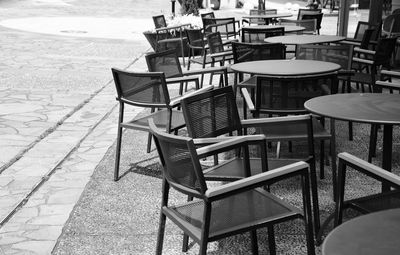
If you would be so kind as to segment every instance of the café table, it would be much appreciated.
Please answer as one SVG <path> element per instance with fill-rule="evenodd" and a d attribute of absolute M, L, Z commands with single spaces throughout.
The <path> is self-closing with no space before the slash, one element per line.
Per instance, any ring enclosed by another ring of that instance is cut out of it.
<path fill-rule="evenodd" d="M 284 28 L 284 32 L 287 33 L 300 32 L 305 30 L 306 28 L 301 26 L 289 25 L 259 25 L 255 26 L 250 26 L 250 28 L 256 30 L 261 29 L 259 30 L 271 29 L 283 27 Z"/>
<path fill-rule="evenodd" d="M 264 19 L 266 24 L 269 24 L 272 19 L 283 18 L 290 17 L 294 15 L 290 13 L 276 13 L 274 14 L 268 14 L 250 15 L 244 16 L 241 18 L 246 19 Z"/>
<path fill-rule="evenodd" d="M 331 118 L 331 132 L 333 137 L 335 137 L 335 130 L 334 119 L 339 120 L 348 121 L 371 124 L 383 125 L 383 138 L 382 161 L 382 168 L 390 172 L 392 168 L 392 143 L 393 125 L 400 125 L 400 95 L 396 94 L 368 93 L 362 93 L 358 94 L 354 93 L 349 94 L 340 94 L 330 95 L 313 98 L 305 102 L 304 107 L 309 111 L 314 114 Z M 383 191 L 388 190 L 388 188 L 383 185 Z M 333 175 L 335 181 L 336 172 Z"/>
<path fill-rule="evenodd" d="M 277 36 L 265 38 L 264 41 L 270 43 L 281 43 L 287 45 L 292 45 L 311 44 L 316 44 L 329 43 L 342 41 L 346 38 L 342 36 L 326 35 L 285 35 L 283 36 Z"/>
<path fill-rule="evenodd" d="M 400 248 L 399 236 L 400 234 L 400 209 L 391 209 L 368 214 L 357 217 L 346 222 L 340 225 L 328 234 L 322 245 L 322 255 L 388 255 L 399 254 Z"/>

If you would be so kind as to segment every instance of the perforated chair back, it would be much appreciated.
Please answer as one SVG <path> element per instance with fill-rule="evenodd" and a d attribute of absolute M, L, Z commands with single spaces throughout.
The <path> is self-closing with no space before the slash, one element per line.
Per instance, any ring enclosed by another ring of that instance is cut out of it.
<path fill-rule="evenodd" d="M 183 76 L 182 75 L 182 71 L 180 63 L 175 49 L 171 49 L 173 50 L 169 50 L 160 52 L 146 54 L 145 58 L 147 63 L 148 69 L 151 72 L 162 72 L 164 73 L 166 78 L 177 77 Z"/>
<path fill-rule="evenodd" d="M 296 59 L 315 60 L 328 62 L 332 62 L 341 65 L 341 71 L 350 71 L 352 62 L 353 50 L 353 46 L 349 45 L 298 45 L 296 53 Z"/>
<path fill-rule="evenodd" d="M 208 13 L 205 13 L 201 14 L 202 24 L 203 22 L 203 28 L 205 33 L 209 33 L 212 32 L 212 29 L 207 27 L 211 26 L 209 25 L 214 25 L 216 24 L 215 17 L 214 13 L 212 12 Z"/>
<path fill-rule="evenodd" d="M 316 19 L 300 20 L 281 19 L 279 21 L 280 26 L 281 25 L 285 25 L 300 26 L 305 28 L 306 29 L 301 32 L 303 33 L 312 33 L 312 34 L 316 33 L 317 29 L 317 23 Z"/>
<path fill-rule="evenodd" d="M 189 48 L 190 47 L 201 49 L 204 49 L 205 45 L 204 34 L 202 31 L 202 29 L 198 29 L 192 28 L 194 29 L 185 29 L 187 36 Z"/>
<path fill-rule="evenodd" d="M 301 20 L 303 19 L 302 16 L 306 14 L 315 14 L 322 13 L 322 9 L 299 9 L 298 12 L 297 20 Z"/>
<path fill-rule="evenodd" d="M 249 24 L 265 25 L 263 24 L 265 24 L 265 20 L 264 19 L 254 18 L 250 18 L 249 20 Z M 265 14 L 266 10 L 252 9 L 250 9 L 249 14 L 250 16 L 257 15 L 261 15 Z"/>
<path fill-rule="evenodd" d="M 298 77 L 291 77 L 261 76 L 256 76 L 256 92 L 255 103 L 256 115 L 261 114 L 268 114 L 277 116 L 281 116 L 293 114 L 304 114 L 308 112 L 304 107 L 304 103 L 309 99 L 326 94 L 323 88 L 323 84 L 327 84 L 329 86 L 337 86 L 337 76 L 336 72 L 331 74 L 323 75 L 314 75 Z"/>
<path fill-rule="evenodd" d="M 256 44 L 252 43 L 248 43 L 232 42 L 232 52 L 233 50 L 234 63 L 238 63 L 243 62 L 260 60 L 279 59 L 285 59 L 285 46 L 280 43 L 260 43 Z"/>
<path fill-rule="evenodd" d="M 117 92 L 117 99 L 122 102 L 143 107 L 167 107 L 170 101 L 168 92 L 165 81 L 165 77 L 164 73 L 158 72 L 153 73 L 147 72 L 148 73 L 128 72 L 113 68 L 112 67 L 112 72 Z"/>
<path fill-rule="evenodd" d="M 388 36 L 390 37 L 391 36 L 396 35 L 398 36 L 400 32 L 400 13 L 396 14 L 392 14 L 386 17 L 384 21 L 383 20 L 382 32 Z"/>
<path fill-rule="evenodd" d="M 215 53 L 224 52 L 224 48 L 221 37 L 220 32 L 213 32 L 215 33 L 211 33 L 206 36 L 208 45 L 209 46 L 209 50 L 211 54 Z"/>
<path fill-rule="evenodd" d="M 262 29 L 255 27 L 247 26 L 249 27 L 243 27 L 242 30 L 242 42 L 255 43 L 264 43 L 264 39 L 270 37 L 275 36 L 279 36 L 284 35 L 284 29 L 283 27 L 269 28 Z"/>
<path fill-rule="evenodd" d="M 149 127 L 154 139 L 163 169 L 163 173 L 169 184 L 178 190 L 185 194 L 200 197 L 207 189 L 203 174 L 198 159 L 191 157 L 196 157 L 196 151 L 192 139 L 185 137 L 171 135 L 161 131 L 155 127 L 154 123 L 150 120 Z"/>
<path fill-rule="evenodd" d="M 183 112 L 189 136 L 194 138 L 215 137 L 229 133 L 235 132 L 235 131 L 241 134 L 241 128 L 242 128 L 233 90 L 231 86 L 216 89 L 190 97 L 184 98 L 181 102 Z"/>
<path fill-rule="evenodd" d="M 317 13 L 311 14 L 311 13 L 309 14 L 304 14 L 301 16 L 301 20 L 305 20 L 314 19 L 316 20 L 316 27 L 318 34 L 320 29 L 321 29 L 321 25 L 322 21 L 323 13 Z"/>
<path fill-rule="evenodd" d="M 160 28 L 167 27 L 167 22 L 166 24 L 165 16 L 163 15 L 159 15 L 151 17 L 153 18 L 153 23 L 154 21 L 155 28 Z"/>

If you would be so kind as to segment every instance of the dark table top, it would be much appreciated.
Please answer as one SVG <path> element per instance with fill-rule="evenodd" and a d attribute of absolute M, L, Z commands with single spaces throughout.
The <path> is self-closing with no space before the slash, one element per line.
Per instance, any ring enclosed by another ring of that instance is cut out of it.
<path fill-rule="evenodd" d="M 283 76 L 283 77 L 288 76 L 311 75 L 320 74 L 324 74 L 337 71 L 341 68 L 340 65 L 334 63 L 328 62 L 309 60 L 263 60 L 259 61 L 254 61 L 244 62 L 232 65 L 231 69 L 237 72 L 252 74 L 264 75 Z"/>
<path fill-rule="evenodd" d="M 322 246 L 322 255 L 392 255 L 400 253 L 400 243 L 399 239 L 400 233 L 400 209 L 392 209 L 365 215 L 349 220 L 336 228 L 326 237 Z"/>
<path fill-rule="evenodd" d="M 272 43 L 280 43 L 290 45 L 312 44 L 328 43 L 333 42 L 337 42 L 345 39 L 346 38 L 342 36 L 326 35 L 286 35 L 284 36 L 277 36 L 265 38 L 265 42 Z"/>
<path fill-rule="evenodd" d="M 306 101 L 304 105 L 306 109 L 315 114 L 333 118 L 335 119 L 365 123 L 378 124 L 400 124 L 400 95 L 396 94 L 364 93 L 365 94 L 352 93 L 348 94 L 337 94 L 318 97 Z"/>

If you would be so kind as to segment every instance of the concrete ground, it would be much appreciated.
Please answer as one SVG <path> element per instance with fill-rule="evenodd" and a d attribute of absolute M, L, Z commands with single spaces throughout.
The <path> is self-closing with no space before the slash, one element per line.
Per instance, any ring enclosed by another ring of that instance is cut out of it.
<path fill-rule="evenodd" d="M 153 27 L 151 16 L 162 13 L 169 15 L 170 1 L 150 1 L 142 0 L 128 1 L 82 0 L 2 0 L 0 4 L 0 47 L 2 54 L 0 72 L 0 254 L 49 254 L 54 248 L 65 224 L 91 177 L 94 170 L 115 140 L 116 136 L 117 110 L 110 67 L 132 70 L 143 71 L 147 69 L 143 56 L 150 46 L 141 33 Z M 221 7 L 216 16 L 239 16 L 244 14 L 244 10 L 232 9 L 232 0 Z M 324 17 L 322 33 L 335 34 L 336 16 Z M 365 18 L 365 15 L 354 16 L 353 21 Z M 141 109 L 133 109 L 132 115 L 137 114 Z"/>

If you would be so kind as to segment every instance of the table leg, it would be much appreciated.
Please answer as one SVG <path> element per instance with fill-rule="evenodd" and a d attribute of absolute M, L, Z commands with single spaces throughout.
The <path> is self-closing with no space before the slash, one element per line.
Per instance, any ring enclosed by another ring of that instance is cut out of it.
<path fill-rule="evenodd" d="M 336 161 L 336 140 L 335 123 L 335 119 L 331 118 L 330 119 L 330 130 L 332 138 L 331 139 L 330 149 L 333 150 L 334 150 L 334 157 L 332 157 L 332 161 L 331 165 L 332 169 L 332 173 L 333 191 L 333 197 L 335 202 L 336 202 L 337 190 L 337 180 Z"/>
<path fill-rule="evenodd" d="M 382 160 L 382 168 L 390 172 L 391 172 L 392 166 L 392 142 L 393 126 L 391 125 L 383 125 L 384 130 L 383 131 L 383 139 Z M 382 192 L 389 191 L 390 187 L 386 185 L 382 185 Z"/>

